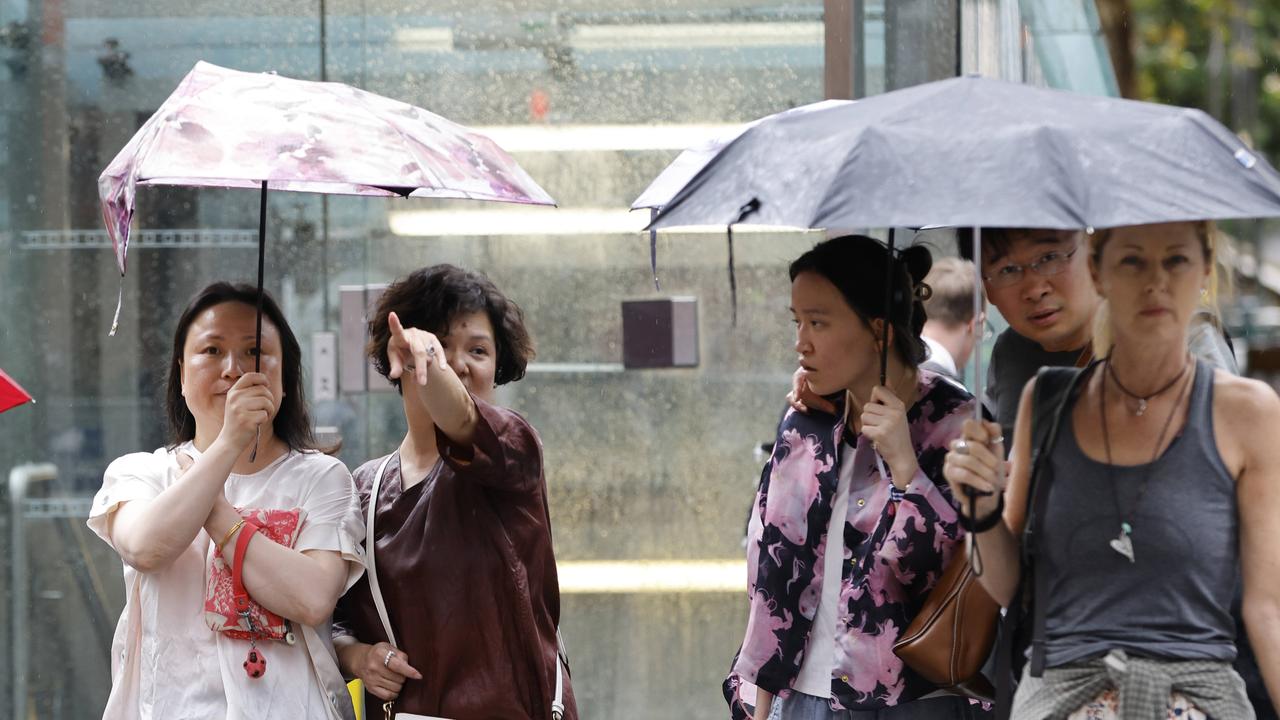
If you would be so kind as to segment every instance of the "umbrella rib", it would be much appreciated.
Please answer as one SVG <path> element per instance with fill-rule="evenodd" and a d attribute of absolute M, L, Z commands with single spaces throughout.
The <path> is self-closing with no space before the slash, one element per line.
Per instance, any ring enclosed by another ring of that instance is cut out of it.
<path fill-rule="evenodd" d="M 144 182 L 148 179 L 141 173 L 154 148 L 154 143 L 167 118 L 173 115 L 192 103 L 198 94 L 192 94 L 178 98 L 178 102 L 163 115 L 159 111 L 151 118 L 157 121 L 148 134 L 139 144 L 138 158 L 135 162 L 133 173 L 135 186 L 140 181 Z M 224 82 L 226 78 L 220 78 L 215 82 L 202 90 L 206 91 Z M 173 91 L 175 96 L 182 90 L 183 84 Z M 159 110 L 165 110 L 163 104 Z"/>
<path fill-rule="evenodd" d="M 393 123 L 388 122 L 367 105 L 362 95 L 364 91 L 360 91 L 353 96 L 355 103 L 361 111 L 373 118 L 376 122 L 385 124 L 393 130 L 401 142 L 405 154 L 412 158 L 415 164 L 424 178 L 435 183 L 434 185 L 422 186 L 434 189 L 445 189 L 444 182 L 431 172 L 412 149 L 405 133 Z"/>

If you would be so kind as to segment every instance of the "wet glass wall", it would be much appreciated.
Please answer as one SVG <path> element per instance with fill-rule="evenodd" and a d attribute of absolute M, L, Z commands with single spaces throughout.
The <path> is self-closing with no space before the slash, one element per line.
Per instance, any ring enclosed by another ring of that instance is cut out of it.
<path fill-rule="evenodd" d="M 736 234 L 737 323 L 730 297 L 723 231 L 659 234 L 655 284 L 645 214 L 626 207 L 678 152 L 757 117 L 824 98 L 824 18 L 829 0 L 548 0 L 322 1 L 0 0 L 0 365 L 36 396 L 39 403 L 0 415 L 0 566 L 0 693 L 10 717 L 83 718 L 98 716 L 109 686 L 108 644 L 123 601 L 119 559 L 83 526 L 89 499 L 110 459 L 164 443 L 161 395 L 175 317 L 194 292 L 212 280 L 254 278 L 258 197 L 250 191 L 141 187 L 127 276 L 121 281 L 99 216 L 96 176 L 199 59 L 238 69 L 346 82 L 423 107 L 489 134 L 560 202 L 557 210 L 440 201 L 365 199 L 274 193 L 268 205 L 266 279 L 302 343 L 313 416 L 326 437 L 342 439 L 341 458 L 351 467 L 392 450 L 405 430 L 398 399 L 364 370 L 358 321 L 367 292 L 417 267 L 446 261 L 484 271 L 525 308 L 539 351 L 526 379 L 503 389 L 499 400 L 526 414 L 543 438 L 563 598 L 562 626 L 583 718 L 719 718 L 726 709 L 719 689 L 745 625 L 743 529 L 762 460 L 758 446 L 771 440 L 794 362 L 786 264 L 821 235 L 745 231 Z M 856 94 L 869 94 L 955 73 L 960 22 L 979 70 L 993 49 L 1020 48 L 1020 32 L 989 31 L 1014 0 L 964 0 L 922 0 L 854 0 L 846 13 L 857 47 Z M 691 367 L 631 370 L 623 366 L 622 302 L 675 297 L 697 301 L 697 364 Z M 123 303 L 117 335 L 107 336 L 121 289 Z"/>
<path fill-rule="evenodd" d="M 525 308 L 539 354 L 526 379 L 504 390 L 500 400 L 526 414 L 543 437 L 557 554 L 564 588 L 563 628 L 583 718 L 722 717 L 721 682 L 742 634 L 745 618 L 742 536 L 760 461 L 754 449 L 772 437 L 793 363 L 786 263 L 814 241 L 813 235 L 742 232 L 737 239 L 738 321 L 732 323 L 724 233 L 663 234 L 657 241 L 659 290 L 651 271 L 645 214 L 626 207 L 679 150 L 754 117 L 822 99 L 823 3 L 735 0 L 354 2 L 95 0 L 0 0 L 0 365 L 36 396 L 39 403 L 0 415 L 0 464 L 9 514 L 0 515 L 6 593 L 0 593 L 0 696 L 13 705 L 0 714 L 69 719 L 98 716 L 109 686 L 108 644 L 123 601 L 119 559 L 83 526 L 88 501 L 110 459 L 164 443 L 161 394 L 175 316 L 196 290 L 215 279 L 253 280 L 258 195 L 241 191 L 141 188 L 118 333 L 107 337 L 121 283 L 97 209 L 96 176 L 199 59 L 238 69 L 345 82 L 415 104 L 491 134 L 559 201 L 560 209 L 527 209 L 458 202 L 337 198 L 275 193 L 268 207 L 266 286 L 281 301 L 304 350 L 316 423 L 344 441 L 341 456 L 351 467 L 393 449 L 404 429 L 397 397 L 343 362 L 363 341 L 343 332 L 343 300 L 419 266 L 445 261 L 484 271 Z M 622 368 L 621 302 L 675 296 L 696 298 L 699 341 L 696 367 L 640 370 Z"/>

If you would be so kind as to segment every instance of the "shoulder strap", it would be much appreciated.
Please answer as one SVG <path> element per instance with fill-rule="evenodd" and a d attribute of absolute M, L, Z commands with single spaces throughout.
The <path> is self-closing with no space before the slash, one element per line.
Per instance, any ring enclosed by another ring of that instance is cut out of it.
<path fill-rule="evenodd" d="M 1035 572 L 1036 532 L 1038 521 L 1046 509 L 1051 473 L 1049 459 L 1057 440 L 1061 422 L 1070 402 L 1088 373 L 1083 368 L 1047 367 L 1039 371 L 1033 388 L 1031 429 L 1032 437 L 1031 469 L 1021 549 L 1019 584 L 1000 630 L 1001 635 L 996 660 L 997 694 L 995 712 L 998 720 L 1005 720 L 1011 715 L 1013 692 L 1013 651 L 1018 639 L 1023 634 L 1019 631 L 1028 603 L 1032 606 L 1033 615 L 1032 642 L 1032 674 L 1038 676 L 1044 664 L 1044 603 L 1036 605 L 1033 601 L 1036 596 L 1044 597 L 1046 575 Z"/>
<path fill-rule="evenodd" d="M 366 553 L 367 573 L 371 595 L 389 643 L 393 646 L 398 646 L 389 619 L 384 600 L 381 593 L 377 575 L 375 558 L 374 521 L 380 486 L 387 466 L 394 455 L 393 453 L 385 458 L 379 466 L 374 476 L 369 496 L 366 520 Z"/>
<path fill-rule="evenodd" d="M 1022 553 L 1023 578 L 1029 573 L 1032 580 L 1030 602 L 1032 612 L 1031 663 L 1030 671 L 1032 676 L 1039 677 L 1043 674 L 1046 650 L 1046 623 L 1047 603 L 1040 601 L 1047 596 L 1048 575 L 1037 561 L 1040 550 L 1040 523 L 1046 512 L 1052 479 L 1050 459 L 1065 417 L 1069 423 L 1071 401 L 1078 392 L 1088 374 L 1088 369 L 1066 368 L 1044 368 L 1038 374 L 1033 396 L 1033 438 L 1036 442 L 1032 458 L 1031 484 L 1029 489 L 1028 506 L 1021 545 Z"/>

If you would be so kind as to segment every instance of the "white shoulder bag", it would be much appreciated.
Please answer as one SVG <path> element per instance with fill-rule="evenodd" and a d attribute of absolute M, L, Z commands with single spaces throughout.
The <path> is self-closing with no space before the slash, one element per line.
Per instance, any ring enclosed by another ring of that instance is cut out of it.
<path fill-rule="evenodd" d="M 393 646 L 398 646 L 395 637 L 381 592 L 376 569 L 374 531 L 374 519 L 380 487 L 386 468 L 394 453 L 383 460 L 376 472 L 370 492 L 366 522 L 366 553 L 367 573 L 371 594 L 378 614 L 389 642 Z M 553 720 L 561 720 L 564 711 L 563 698 L 563 670 L 564 660 L 562 651 L 557 652 L 555 692 L 551 708 Z M 392 708 L 394 702 L 385 702 L 383 706 L 385 720 L 449 720 L 444 718 L 406 713 L 395 713 Z M 557 639 L 559 646 L 563 646 L 557 629 Z M 437 461 L 437 466 L 443 461 Z"/>

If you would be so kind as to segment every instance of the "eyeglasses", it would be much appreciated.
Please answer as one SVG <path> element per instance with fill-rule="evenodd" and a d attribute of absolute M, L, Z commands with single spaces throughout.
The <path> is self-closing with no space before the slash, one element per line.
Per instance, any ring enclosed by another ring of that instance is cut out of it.
<path fill-rule="evenodd" d="M 997 269 L 991 274 L 983 278 L 992 286 L 998 288 L 1010 287 L 1019 283 L 1025 278 L 1027 269 L 1038 275 L 1047 277 L 1059 274 L 1065 270 L 1069 261 L 1079 248 L 1078 245 L 1067 252 L 1053 251 L 1044 254 L 1030 263 L 1024 265 L 1012 264 L 1005 265 Z"/>

